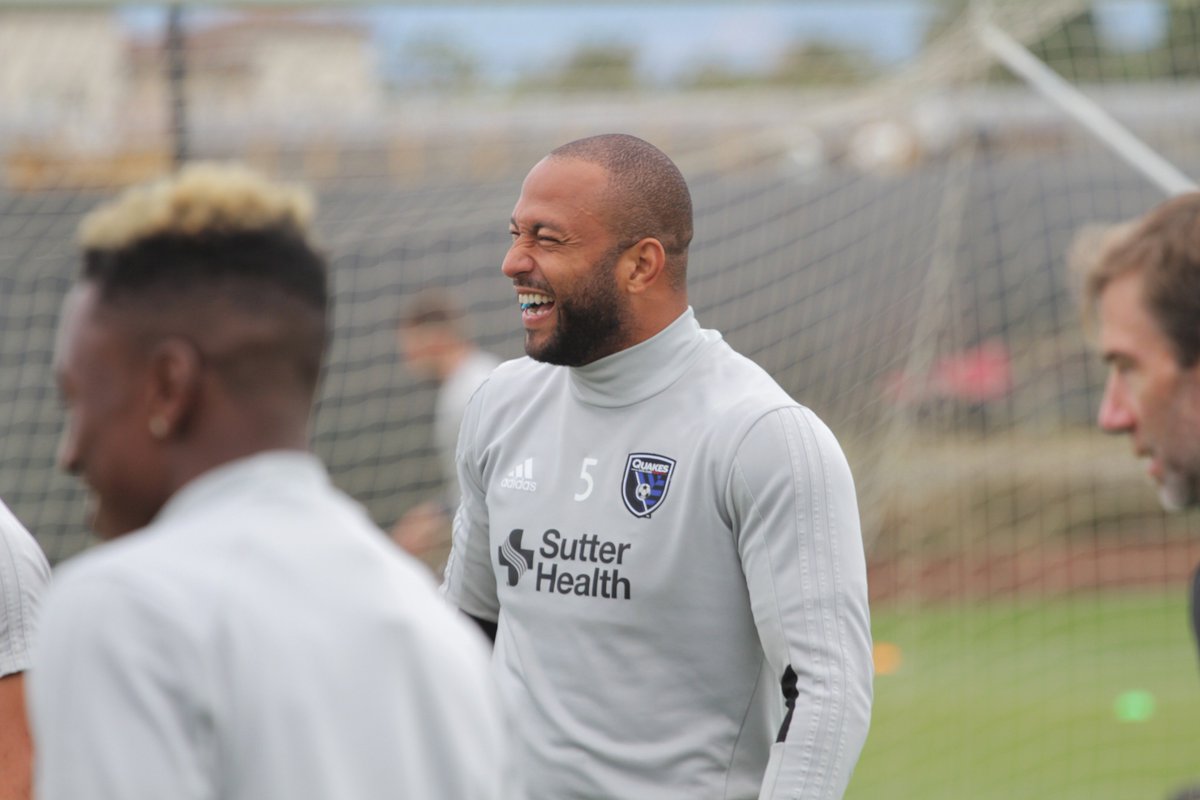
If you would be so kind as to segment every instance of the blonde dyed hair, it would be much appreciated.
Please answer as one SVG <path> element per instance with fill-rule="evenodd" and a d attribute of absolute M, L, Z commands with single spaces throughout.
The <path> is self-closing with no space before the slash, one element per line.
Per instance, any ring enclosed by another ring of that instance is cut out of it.
<path fill-rule="evenodd" d="M 242 165 L 210 162 L 189 165 L 170 178 L 128 189 L 112 201 L 96 209 L 84 218 L 79 229 L 79 243 L 86 250 L 121 251 L 156 236 L 190 237 L 208 233 L 233 234 L 279 229 L 294 231 L 307 241 L 315 208 L 312 194 L 300 186 L 276 183 Z"/>

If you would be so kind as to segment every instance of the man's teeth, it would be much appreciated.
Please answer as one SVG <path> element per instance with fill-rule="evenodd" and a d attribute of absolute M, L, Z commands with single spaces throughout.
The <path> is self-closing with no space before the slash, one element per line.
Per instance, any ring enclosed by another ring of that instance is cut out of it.
<path fill-rule="evenodd" d="M 519 293 L 518 298 L 519 304 L 522 310 L 527 310 L 535 306 L 546 304 L 552 302 L 551 298 L 541 294 L 527 293 Z"/>

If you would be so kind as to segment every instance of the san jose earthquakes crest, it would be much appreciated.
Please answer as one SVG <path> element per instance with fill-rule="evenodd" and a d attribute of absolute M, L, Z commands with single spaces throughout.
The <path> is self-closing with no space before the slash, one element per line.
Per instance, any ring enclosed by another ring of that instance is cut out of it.
<path fill-rule="evenodd" d="M 676 463 L 674 459 L 651 453 L 632 453 L 628 457 L 623 479 L 622 498 L 627 508 L 634 516 L 648 518 L 659 508 L 666 497 Z"/>

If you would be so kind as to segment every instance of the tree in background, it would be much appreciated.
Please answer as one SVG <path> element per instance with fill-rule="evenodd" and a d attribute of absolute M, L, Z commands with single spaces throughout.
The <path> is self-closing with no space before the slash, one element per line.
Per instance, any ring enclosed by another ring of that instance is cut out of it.
<path fill-rule="evenodd" d="M 408 41 L 389 59 L 388 83 L 393 89 L 442 92 L 457 92 L 471 89 L 477 85 L 479 74 L 478 60 L 460 44 L 448 36 L 435 37 L 423 36 Z"/>
<path fill-rule="evenodd" d="M 764 79 L 762 75 L 750 70 L 733 65 L 727 61 L 710 57 L 693 63 L 682 71 L 676 81 L 677 85 L 682 89 L 713 90 L 740 88 L 762 83 Z"/>
<path fill-rule="evenodd" d="M 1195 1 L 1187 2 L 1173 0 L 1168 3 L 1166 33 L 1163 42 L 1160 46 L 1162 65 L 1171 77 L 1200 77 L 1200 49 L 1196 45 L 1200 31 L 1200 9 Z"/>
<path fill-rule="evenodd" d="M 1069 18 L 1038 41 L 1029 46 L 1030 52 L 1068 80 L 1074 82 L 1091 82 L 1106 77 L 1115 70 L 1119 75 L 1122 71 L 1118 65 L 1109 60 L 1114 56 L 1101 42 L 1094 13 L 1090 8 Z"/>
<path fill-rule="evenodd" d="M 1200 29 L 1200 7 L 1196 0 L 1164 0 L 1166 18 L 1165 33 L 1161 41 L 1140 49 L 1123 48 L 1104 38 L 1092 5 L 1073 15 L 1027 46 L 1032 53 L 1065 78 L 1078 83 L 1107 82 L 1200 76 L 1200 53 L 1194 45 Z M 965 0 L 946 0 L 938 4 L 939 11 L 933 15 L 923 38 L 926 46 L 951 31 L 969 7 Z M 989 80 L 1012 82 L 1018 80 L 1006 69 L 998 64 L 989 74 Z"/>
<path fill-rule="evenodd" d="M 871 56 L 862 52 L 828 42 L 798 39 L 787 47 L 767 75 L 767 80 L 771 85 L 794 86 L 843 85 L 863 82 L 876 74 L 877 66 Z"/>
<path fill-rule="evenodd" d="M 922 36 L 922 48 L 927 47 L 951 30 L 959 21 L 968 8 L 967 0 L 944 0 L 934 4 L 938 10 L 930 16 L 928 24 Z"/>
<path fill-rule="evenodd" d="M 725 89 L 755 86 L 792 87 L 834 86 L 858 83 L 877 75 L 878 66 L 869 54 L 831 42 L 798 38 L 789 44 L 771 64 L 764 69 L 740 68 L 719 60 L 707 60 L 699 62 L 681 76 L 678 83 L 682 88 L 697 89 Z"/>
<path fill-rule="evenodd" d="M 571 52 L 559 68 L 551 68 L 542 73 L 527 75 L 519 81 L 517 88 L 521 90 L 588 91 L 628 91 L 636 89 L 640 84 L 638 69 L 638 53 L 633 46 L 623 43 L 605 43 L 590 42 L 581 44 Z"/>

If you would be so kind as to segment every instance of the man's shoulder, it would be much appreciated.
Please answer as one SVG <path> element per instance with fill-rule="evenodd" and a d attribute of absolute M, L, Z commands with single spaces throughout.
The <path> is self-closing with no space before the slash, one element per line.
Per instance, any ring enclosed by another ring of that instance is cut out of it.
<path fill-rule="evenodd" d="M 547 377 L 557 374 L 566 374 L 566 368 L 556 365 L 538 361 L 528 356 L 523 356 L 499 362 L 492 371 L 491 380 L 504 382 L 514 380 L 518 380 L 531 375 L 540 375 Z"/>
<path fill-rule="evenodd" d="M 145 529 L 92 547 L 68 559 L 56 568 L 51 594 L 59 595 L 100 584 L 113 585 L 122 584 L 141 594 L 148 594 L 160 573 L 159 566 L 169 566 L 170 560 L 157 556 L 158 544 Z"/>
<path fill-rule="evenodd" d="M 7 508 L 0 501 L 0 677 L 28 669 L 30 661 L 30 649 L 43 596 L 50 579 L 49 568 L 43 553 L 33 537 Z"/>
<path fill-rule="evenodd" d="M 481 396 L 486 405 L 494 407 L 516 401 L 524 403 L 533 391 L 540 390 L 557 381 L 566 380 L 567 368 L 537 361 L 527 356 L 501 362 L 495 367 L 476 393 L 478 400 Z"/>
<path fill-rule="evenodd" d="M 183 630 L 180 615 L 187 611 L 187 605 L 176 602 L 179 583 L 171 568 L 172 560 L 157 556 L 155 543 L 139 534 L 131 534 L 94 547 L 69 559 L 58 566 L 44 601 L 39 637 L 60 644 L 91 633 L 98 625 L 109 631 L 122 631 L 133 625 L 144 631 L 147 625 L 164 632 Z"/>
<path fill-rule="evenodd" d="M 724 339 L 709 343 L 704 357 L 700 360 L 693 380 L 701 384 L 707 392 L 711 394 L 719 407 L 723 406 L 734 412 L 754 415 L 778 408 L 802 406 L 765 369 L 752 359 L 736 351 Z"/>
<path fill-rule="evenodd" d="M 711 343 L 688 377 L 688 385 L 680 388 L 688 394 L 690 402 L 703 408 L 704 417 L 710 424 L 714 439 L 730 449 L 740 448 L 752 430 L 771 424 L 770 420 L 782 417 L 802 420 L 804 425 L 827 430 L 819 415 L 791 395 L 767 370 L 752 359 L 738 352 L 723 340 Z M 775 445 L 784 443 L 780 439 Z"/>
<path fill-rule="evenodd" d="M 6 566 L 10 566 L 18 573 L 14 579 L 19 581 L 30 575 L 40 578 L 48 579 L 49 571 L 45 556 L 33 536 L 20 522 L 4 504 L 0 501 L 0 551 L 8 553 L 8 557 L 0 560 Z"/>

